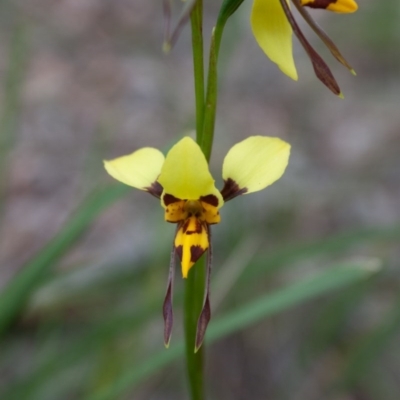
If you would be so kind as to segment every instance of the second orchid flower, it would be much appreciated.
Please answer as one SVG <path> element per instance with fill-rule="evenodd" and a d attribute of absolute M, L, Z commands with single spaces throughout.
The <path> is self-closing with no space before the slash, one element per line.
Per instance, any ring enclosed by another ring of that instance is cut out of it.
<path fill-rule="evenodd" d="M 340 89 L 328 66 L 309 43 L 303 34 L 294 18 L 290 9 L 288 0 L 254 0 L 251 17 L 251 22 L 253 33 L 259 45 L 265 53 L 273 62 L 277 64 L 281 71 L 296 81 L 298 77 L 293 57 L 292 44 L 292 32 L 294 32 L 305 50 L 311 61 L 317 76 L 333 93 L 342 97 Z M 350 13 L 356 11 L 358 7 L 354 0 L 292 0 L 292 2 L 304 19 L 329 49 L 335 58 L 346 67 L 354 74 L 354 70 L 342 55 L 331 39 L 327 35 L 312 18 L 305 8 L 306 7 L 326 9 L 332 11 L 340 13 Z"/>

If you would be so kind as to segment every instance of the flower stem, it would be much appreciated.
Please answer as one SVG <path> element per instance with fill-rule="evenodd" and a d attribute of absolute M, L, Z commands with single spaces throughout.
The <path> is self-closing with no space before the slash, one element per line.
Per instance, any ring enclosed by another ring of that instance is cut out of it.
<path fill-rule="evenodd" d="M 223 30 L 226 22 L 230 15 L 229 13 L 221 12 L 216 25 L 212 33 L 210 49 L 208 74 L 207 81 L 207 88 L 204 109 L 204 115 L 203 132 L 201 136 L 201 147 L 207 160 L 209 161 L 212 149 L 214 135 L 216 114 L 218 95 L 218 59 Z M 220 11 L 226 11 L 224 8 Z"/>
<path fill-rule="evenodd" d="M 185 282 L 184 313 L 185 343 L 186 364 L 190 389 L 191 400 L 204 400 L 203 373 L 203 346 L 195 354 L 195 343 L 197 327 L 197 321 L 202 309 L 205 283 L 205 264 L 203 256 L 190 271 Z M 205 94 L 204 83 L 204 67 L 203 44 L 202 21 L 202 0 L 197 0 L 191 15 L 192 41 L 194 73 L 196 111 L 196 138 L 197 142 L 201 147 L 203 131 L 204 111 Z"/>
<path fill-rule="evenodd" d="M 196 112 L 196 139 L 197 143 L 201 144 L 203 131 L 204 107 L 204 99 L 205 95 L 204 82 L 204 61 L 203 48 L 202 15 L 203 13 L 202 0 L 197 0 L 196 4 L 193 9 L 191 16 L 192 44 L 194 73 L 195 96 Z"/>
<path fill-rule="evenodd" d="M 198 316 L 199 316 L 202 308 L 205 277 L 205 272 L 204 257 L 202 257 L 190 271 L 187 279 L 185 283 L 184 314 L 185 336 L 185 348 L 187 369 L 191 396 L 191 400 L 204 400 L 203 375 L 203 345 L 195 354 L 195 342 Z"/>

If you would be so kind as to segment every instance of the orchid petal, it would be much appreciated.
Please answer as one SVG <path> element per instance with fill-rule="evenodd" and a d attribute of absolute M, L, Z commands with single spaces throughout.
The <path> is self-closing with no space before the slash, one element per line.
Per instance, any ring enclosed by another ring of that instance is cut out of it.
<path fill-rule="evenodd" d="M 164 162 L 164 155 L 158 150 L 154 148 L 142 148 L 129 155 L 124 156 L 108 161 L 104 161 L 105 168 L 110 175 L 117 180 L 125 184 L 141 190 L 149 191 L 150 193 L 155 195 L 154 191 L 159 183 L 156 182 Z"/>
<path fill-rule="evenodd" d="M 283 174 L 287 166 L 290 152 L 290 145 L 282 140 L 278 138 L 259 136 L 252 136 L 233 146 L 229 151 L 225 158 L 223 165 L 223 178 L 225 182 L 225 186 L 222 192 L 225 201 L 233 198 L 240 194 L 246 194 L 261 190 L 270 185 L 280 178 Z"/>
<path fill-rule="evenodd" d="M 281 71 L 294 80 L 298 79 L 297 73 L 293 57 L 292 44 L 292 29 L 283 11 L 279 0 L 254 0 L 251 17 L 251 22 L 253 33 L 259 45 L 265 53 L 273 62 L 277 64 Z"/>
<path fill-rule="evenodd" d="M 313 8 L 320 8 L 325 9 L 339 13 L 351 13 L 357 11 L 358 7 L 357 3 L 353 0 L 300 0 L 302 6 L 307 6 Z"/>
<path fill-rule="evenodd" d="M 199 146 L 194 140 L 189 137 L 184 137 L 175 145 L 170 150 L 162 167 L 158 182 L 164 187 L 164 193 L 163 198 L 167 194 L 181 200 L 197 200 L 204 196 L 213 195 L 218 199 L 218 207 L 222 207 L 223 201 L 221 194 L 215 187 L 213 178 L 210 173 L 206 159 Z M 166 204 L 162 203 L 165 208 Z"/>

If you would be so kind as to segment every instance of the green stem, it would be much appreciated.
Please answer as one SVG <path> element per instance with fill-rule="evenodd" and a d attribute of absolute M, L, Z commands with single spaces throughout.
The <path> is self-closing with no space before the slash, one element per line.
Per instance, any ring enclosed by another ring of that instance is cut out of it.
<path fill-rule="evenodd" d="M 202 8 L 202 0 L 197 0 L 196 4 L 191 14 L 192 42 L 194 74 L 195 95 L 196 113 L 196 137 L 197 143 L 201 144 L 203 131 L 204 107 L 204 99 L 205 95 L 204 82 L 204 62 L 203 49 L 202 16 L 203 11 Z"/>
<path fill-rule="evenodd" d="M 216 26 L 212 34 L 210 50 L 209 63 L 207 82 L 207 90 L 204 109 L 204 115 L 203 132 L 201 136 L 201 146 L 207 160 L 209 161 L 211 154 L 214 135 L 217 105 L 218 83 L 218 58 L 220 45 L 223 31 L 226 21 L 224 18 L 219 18 Z"/>
<path fill-rule="evenodd" d="M 201 136 L 201 147 L 208 161 L 210 158 L 212 149 L 214 134 L 217 105 L 218 83 L 218 60 L 219 52 L 223 31 L 226 23 L 232 14 L 240 7 L 244 0 L 224 0 L 220 10 L 216 25 L 212 35 L 210 50 L 209 63 L 207 82 L 207 90 L 204 109 L 204 115 L 203 132 Z"/>
<path fill-rule="evenodd" d="M 195 346 L 195 341 L 197 326 L 197 321 L 202 308 L 205 277 L 205 272 L 204 257 L 202 257 L 190 271 L 187 279 L 185 283 L 184 312 L 185 338 L 185 346 L 186 360 L 191 396 L 192 400 L 204 400 L 203 377 L 203 351 L 204 345 L 199 349 L 197 353 L 194 352 Z"/>
<path fill-rule="evenodd" d="M 184 311 L 185 345 L 185 349 L 188 380 L 190 388 L 191 400 L 204 400 L 203 369 L 203 348 L 200 348 L 195 354 L 195 342 L 197 326 L 197 321 L 201 311 L 203 302 L 205 279 L 205 270 L 204 257 L 202 257 L 190 271 L 185 282 Z M 204 67 L 203 46 L 202 23 L 202 0 L 197 0 L 196 4 L 191 14 L 192 40 L 195 91 L 196 113 L 196 137 L 197 143 L 201 146 L 202 141 L 204 114 Z"/>

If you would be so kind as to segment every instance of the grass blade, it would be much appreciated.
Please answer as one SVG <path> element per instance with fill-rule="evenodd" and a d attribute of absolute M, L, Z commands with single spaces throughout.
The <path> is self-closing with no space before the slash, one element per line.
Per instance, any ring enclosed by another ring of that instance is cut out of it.
<path fill-rule="evenodd" d="M 239 309 L 229 313 L 214 322 L 211 322 L 205 339 L 209 344 L 236 331 L 243 329 L 254 323 L 311 299 L 360 281 L 369 277 L 380 269 L 380 263 L 375 260 L 364 260 L 335 266 L 301 282 L 280 290 L 248 303 Z M 183 355 L 184 345 L 180 343 L 167 350 L 163 350 L 150 357 L 138 367 L 134 366 L 123 374 L 112 386 L 93 396 L 89 396 L 85 400 L 111 400 L 117 397 L 166 365 Z"/>
<path fill-rule="evenodd" d="M 127 192 L 127 187 L 118 185 L 98 189 L 94 191 L 71 217 L 63 228 L 16 276 L 3 291 L 0 295 L 0 335 L 2 335 L 17 316 L 32 292 L 55 264 L 71 247 L 86 230 L 94 219 L 105 209 Z"/>
<path fill-rule="evenodd" d="M 395 302 L 392 308 L 379 326 L 368 335 L 355 349 L 350 355 L 336 386 L 340 389 L 344 389 L 355 384 L 359 379 L 363 377 L 368 369 L 374 364 L 376 360 L 388 346 L 393 338 L 399 334 L 400 326 L 400 295 Z"/>

